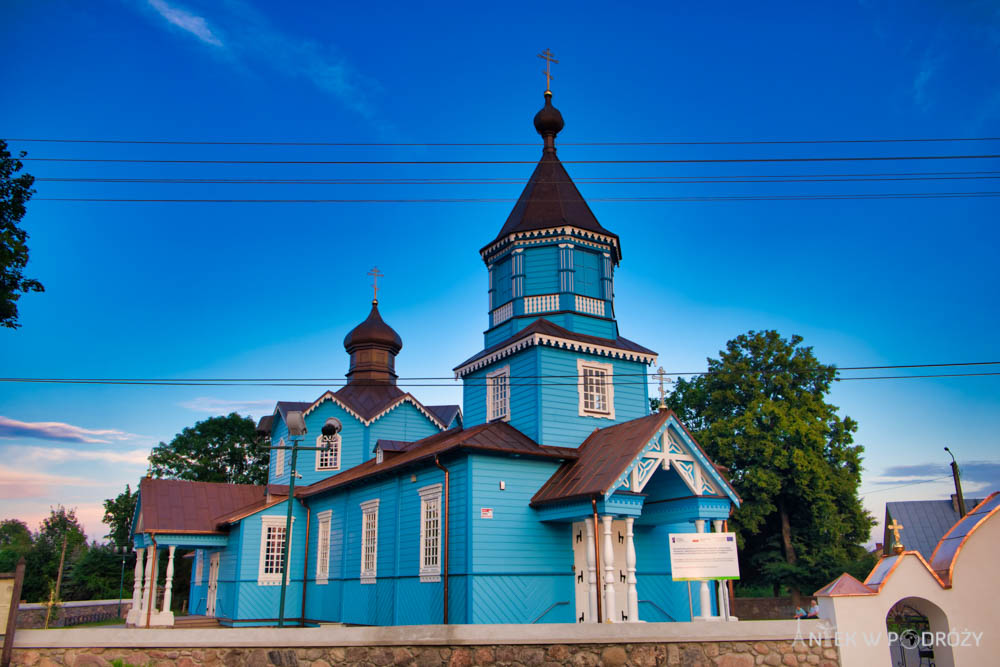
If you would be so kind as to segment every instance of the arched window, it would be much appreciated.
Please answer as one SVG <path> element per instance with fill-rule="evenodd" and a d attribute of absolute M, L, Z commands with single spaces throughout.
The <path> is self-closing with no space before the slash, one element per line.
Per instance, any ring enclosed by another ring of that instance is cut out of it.
<path fill-rule="evenodd" d="M 316 461 L 315 468 L 317 471 L 322 470 L 340 470 L 341 438 L 340 433 L 331 436 L 321 435 L 317 437 L 316 446 L 320 448 L 316 453 Z"/>

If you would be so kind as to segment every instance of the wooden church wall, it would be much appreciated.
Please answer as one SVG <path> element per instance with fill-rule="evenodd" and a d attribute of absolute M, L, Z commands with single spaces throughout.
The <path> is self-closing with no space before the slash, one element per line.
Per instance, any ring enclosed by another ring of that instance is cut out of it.
<path fill-rule="evenodd" d="M 573 622 L 573 557 L 570 525 L 541 523 L 529 503 L 531 498 L 558 467 L 558 462 L 552 461 L 481 455 L 469 455 L 472 478 L 470 517 L 472 538 L 471 623 L 531 623 L 538 619 L 542 622 Z M 502 480 L 505 488 L 499 489 Z"/>
<path fill-rule="evenodd" d="M 525 274 L 524 281 L 524 295 L 537 295 L 550 294 L 559 292 L 559 262 L 558 247 L 553 245 L 544 247 L 532 248 L 525 251 L 524 270 Z"/>
<path fill-rule="evenodd" d="M 529 348 L 512 356 L 501 360 L 486 368 L 478 370 L 468 375 L 463 390 L 463 416 L 467 427 L 487 422 L 487 398 L 486 375 L 505 366 L 509 366 L 510 374 L 510 413 L 509 423 L 530 438 L 538 439 L 538 417 L 537 410 L 539 395 L 536 348 Z"/>

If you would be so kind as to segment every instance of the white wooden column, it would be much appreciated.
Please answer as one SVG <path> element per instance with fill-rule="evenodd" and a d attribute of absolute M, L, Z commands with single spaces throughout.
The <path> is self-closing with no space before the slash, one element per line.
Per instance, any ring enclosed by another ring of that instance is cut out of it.
<path fill-rule="evenodd" d="M 590 622 L 597 622 L 597 597 L 598 593 L 597 578 L 597 567 L 595 551 L 596 542 L 594 524 L 592 520 L 588 519 L 583 522 L 586 524 L 587 541 L 585 546 L 586 558 L 588 573 L 588 588 L 589 616 L 587 620 Z"/>
<path fill-rule="evenodd" d="M 616 605 L 614 561 L 614 553 L 612 535 L 612 516 L 606 515 L 602 517 L 603 524 L 604 546 L 602 552 L 604 563 L 604 616 L 606 622 L 616 622 Z"/>
<path fill-rule="evenodd" d="M 634 544 L 634 538 L 633 529 L 634 517 L 628 517 L 625 519 L 626 527 L 626 559 L 627 581 L 627 613 L 629 622 L 638 622 L 638 605 L 636 583 L 637 585 L 636 570 L 636 554 Z"/>
<path fill-rule="evenodd" d="M 719 616 L 727 620 L 732 620 L 728 586 L 726 581 L 721 580 L 717 581 L 718 589 L 718 596 Z M 713 528 L 714 532 L 719 533 L 723 532 L 723 520 L 713 520 Z"/>
<path fill-rule="evenodd" d="M 711 608 L 711 594 L 709 584 L 707 580 L 700 580 L 699 593 L 700 612 L 698 618 L 702 620 L 718 620 L 712 615 Z M 704 519 L 695 520 L 697 533 L 705 533 L 706 523 Z"/>
<path fill-rule="evenodd" d="M 140 608 L 140 616 L 137 620 L 137 625 L 142 625 L 145 620 L 146 613 L 150 603 L 150 598 L 151 582 L 153 578 L 153 562 L 155 558 L 155 548 L 151 546 L 146 548 L 146 558 L 144 584 L 141 595 Z"/>
<path fill-rule="evenodd" d="M 175 546 L 171 545 L 168 548 L 168 561 L 166 571 L 165 587 L 162 611 L 169 612 L 171 608 L 172 589 L 174 569 L 174 564 Z"/>
<path fill-rule="evenodd" d="M 136 625 L 141 606 L 143 577 L 143 559 L 145 548 L 135 548 L 136 561 L 134 571 L 134 582 L 132 598 L 132 605 L 127 615 L 127 624 Z"/>

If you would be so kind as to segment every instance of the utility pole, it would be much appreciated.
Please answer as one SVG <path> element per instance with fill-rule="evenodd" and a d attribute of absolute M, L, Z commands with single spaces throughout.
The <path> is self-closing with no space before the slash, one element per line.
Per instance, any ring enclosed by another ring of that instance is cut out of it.
<path fill-rule="evenodd" d="M 954 456 L 949 447 L 945 446 L 944 450 L 950 454 L 952 459 L 951 466 L 956 492 L 958 509 L 961 518 L 966 515 L 966 508 L 963 495 L 960 478 L 959 468 Z"/>

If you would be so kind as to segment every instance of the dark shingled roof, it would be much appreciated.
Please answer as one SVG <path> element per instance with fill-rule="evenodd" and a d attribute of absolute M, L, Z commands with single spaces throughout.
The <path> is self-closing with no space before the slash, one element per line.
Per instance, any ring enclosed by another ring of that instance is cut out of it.
<path fill-rule="evenodd" d="M 449 451 L 462 449 L 555 459 L 570 459 L 578 455 L 574 449 L 540 445 L 504 421 L 478 425 L 467 429 L 452 429 L 414 442 L 403 451 L 378 463 L 373 459 L 326 479 L 303 488 L 300 495 L 306 497 L 417 462 L 422 462 Z"/>
<path fill-rule="evenodd" d="M 615 339 L 608 339 L 585 334 L 577 333 L 555 324 L 544 318 L 539 318 L 507 339 L 489 347 L 458 365 L 455 369 L 461 368 L 524 338 L 528 337 L 537 333 L 593 345 L 602 346 L 639 354 L 656 355 L 657 353 L 651 350 L 620 336 Z"/>
<path fill-rule="evenodd" d="M 287 412 L 297 411 L 304 412 L 314 403 L 310 402 L 286 401 L 278 401 L 276 408 L 282 419 L 287 425 Z"/>
<path fill-rule="evenodd" d="M 961 518 L 950 500 L 929 500 L 927 501 L 906 501 L 886 503 L 886 526 L 895 518 L 903 527 L 899 537 L 905 549 L 919 551 L 929 562 L 939 541 Z M 884 533 L 884 554 L 891 553 L 892 534 L 887 528 Z M 966 499 L 967 512 L 971 510 L 983 500 Z"/>
<path fill-rule="evenodd" d="M 263 506 L 266 501 L 267 492 L 264 486 L 201 482 L 167 479 L 147 478 L 140 480 L 142 532 L 187 533 L 216 533 L 220 518 L 258 505 Z"/>
<path fill-rule="evenodd" d="M 446 427 L 450 427 L 457 416 L 459 414 L 460 406 L 456 405 L 438 405 L 436 406 L 425 406 L 427 410 L 439 418 L 439 419 Z"/>
<path fill-rule="evenodd" d="M 337 398 L 348 406 L 364 419 L 369 420 L 379 413 L 386 407 L 406 394 L 393 384 L 360 381 L 356 383 L 350 383 L 334 393 Z"/>
<path fill-rule="evenodd" d="M 578 459 L 563 464 L 533 497 L 531 502 L 533 506 L 565 500 L 603 495 L 634 460 L 649 441 L 671 416 L 677 417 L 672 411 L 666 410 L 594 431 L 578 449 Z M 726 482 L 730 489 L 736 495 L 731 486 Z"/>
<path fill-rule="evenodd" d="M 273 420 L 273 414 L 261 417 L 256 427 L 256 431 L 261 434 L 270 434 L 272 430 Z"/>
<path fill-rule="evenodd" d="M 618 236 L 604 228 L 598 221 L 561 163 L 554 153 L 545 153 L 534 170 L 517 202 L 497 236 L 488 246 L 512 233 L 555 228 L 569 225 L 585 230 L 612 237 L 619 259 L 621 255 Z"/>

